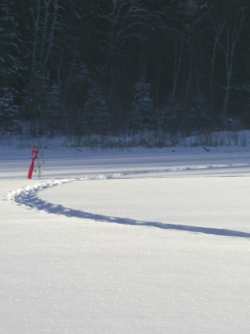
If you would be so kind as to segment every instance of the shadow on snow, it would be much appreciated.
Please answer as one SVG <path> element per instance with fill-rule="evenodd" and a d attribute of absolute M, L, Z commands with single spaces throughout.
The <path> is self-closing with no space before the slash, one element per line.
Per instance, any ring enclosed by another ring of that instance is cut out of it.
<path fill-rule="evenodd" d="M 15 197 L 15 201 L 19 204 L 42 211 L 52 214 L 62 215 L 67 217 L 71 217 L 90 220 L 116 224 L 135 226 L 142 227 L 150 227 L 168 230 L 172 230 L 188 232 L 219 236 L 229 237 L 250 238 L 250 233 L 234 230 L 196 226 L 183 225 L 173 224 L 169 224 L 158 222 L 137 220 L 128 218 L 114 217 L 87 212 L 73 209 L 67 208 L 61 205 L 57 205 L 44 201 L 37 196 L 37 191 L 32 191 L 26 192 L 20 194 Z"/>

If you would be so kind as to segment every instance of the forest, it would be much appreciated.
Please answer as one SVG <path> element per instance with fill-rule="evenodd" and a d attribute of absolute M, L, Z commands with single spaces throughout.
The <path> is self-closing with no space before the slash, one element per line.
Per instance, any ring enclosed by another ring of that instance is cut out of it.
<path fill-rule="evenodd" d="M 250 40 L 249 1 L 235 0 L 58 0 L 1 0 L 0 5 L 0 133 L 27 134 L 34 136 L 49 135 L 116 135 L 148 131 L 154 133 L 184 134 L 199 133 L 225 129 L 235 130 L 250 127 Z"/>

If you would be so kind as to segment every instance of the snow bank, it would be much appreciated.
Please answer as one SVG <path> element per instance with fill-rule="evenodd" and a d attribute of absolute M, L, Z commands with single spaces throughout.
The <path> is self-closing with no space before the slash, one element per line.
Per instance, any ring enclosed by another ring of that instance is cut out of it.
<path fill-rule="evenodd" d="M 151 148 L 156 147 L 192 147 L 196 146 L 201 147 L 205 146 L 212 147 L 225 147 L 229 146 L 236 147 L 250 147 L 250 130 L 241 130 L 239 131 L 219 131 L 203 133 L 196 133 L 186 137 L 180 134 L 172 135 L 165 133 L 145 132 L 133 134 L 126 134 L 118 136 L 106 136 L 94 135 L 75 137 L 77 136 L 67 137 L 63 136 L 51 137 L 44 137 L 36 138 L 21 136 L 10 136 L 0 137 L 0 146 L 15 147 L 19 149 L 26 149 L 35 144 L 46 149 L 50 147 L 59 148 L 63 147 L 74 148 L 82 147 L 95 149 L 98 148 L 122 148 L 145 147 Z"/>

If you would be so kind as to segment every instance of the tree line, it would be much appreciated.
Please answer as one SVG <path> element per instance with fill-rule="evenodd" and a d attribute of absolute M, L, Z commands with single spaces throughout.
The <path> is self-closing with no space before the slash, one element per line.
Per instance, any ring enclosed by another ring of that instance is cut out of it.
<path fill-rule="evenodd" d="M 34 135 L 50 135 L 57 134 L 74 135 L 135 133 L 145 131 L 173 133 L 186 133 L 245 127 L 250 126 L 250 70 L 249 59 L 250 55 L 249 40 L 250 26 L 248 1 L 238 0 L 65 0 L 27 0 L 24 4 L 17 0 L 2 0 L 0 4 L 0 132 L 21 133 L 25 132 Z"/>

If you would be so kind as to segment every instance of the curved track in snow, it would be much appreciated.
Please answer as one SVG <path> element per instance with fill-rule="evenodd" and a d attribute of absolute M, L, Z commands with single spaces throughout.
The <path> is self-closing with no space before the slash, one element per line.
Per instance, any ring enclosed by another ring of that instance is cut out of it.
<path fill-rule="evenodd" d="M 148 221 L 121 217 L 117 217 L 69 208 L 59 204 L 47 202 L 39 197 L 39 192 L 51 188 L 68 183 L 80 181 L 116 179 L 138 178 L 139 177 L 144 178 L 149 175 L 155 177 L 166 177 L 166 174 L 161 172 L 158 176 L 157 173 L 137 172 L 127 172 L 126 173 L 99 175 L 101 174 L 93 175 L 90 177 L 82 177 L 66 179 L 46 181 L 34 186 L 28 186 L 8 194 L 8 199 L 13 200 L 18 204 L 21 205 L 51 214 L 62 215 L 66 217 L 85 219 L 92 221 L 132 226 L 156 228 L 166 230 L 172 230 L 186 232 L 199 233 L 207 235 L 244 238 L 250 238 L 250 233 L 243 231 L 232 229 L 197 226 L 181 224 L 172 224 L 156 221 Z M 192 175 L 192 172 L 202 173 L 209 172 L 208 176 L 218 175 L 218 166 L 209 166 L 206 168 L 194 168 L 188 167 L 184 169 L 180 170 L 180 168 L 172 169 L 172 171 L 178 172 L 178 177 Z M 237 176 L 237 169 L 231 169 L 232 166 L 225 166 L 235 176 Z"/>

